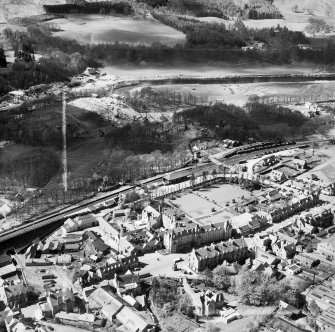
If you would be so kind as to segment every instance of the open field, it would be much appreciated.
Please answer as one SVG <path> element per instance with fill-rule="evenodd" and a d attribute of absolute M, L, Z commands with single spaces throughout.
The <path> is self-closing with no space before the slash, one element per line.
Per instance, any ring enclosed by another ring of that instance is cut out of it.
<path fill-rule="evenodd" d="M 233 199 L 237 200 L 243 196 L 246 198 L 250 196 L 250 193 L 236 185 L 224 184 L 216 184 L 209 187 L 202 188 L 191 193 L 182 194 L 181 196 L 172 201 L 172 204 L 178 207 L 186 213 L 189 217 L 201 220 L 202 225 L 213 221 L 213 218 L 221 220 L 227 219 L 232 215 L 228 212 L 224 211 L 216 216 L 209 216 L 213 214 L 213 209 L 216 211 L 225 207 L 225 205 Z"/>
<path fill-rule="evenodd" d="M 244 196 L 244 198 L 246 198 L 250 197 L 250 192 L 241 188 L 237 185 L 227 184 L 217 184 L 210 187 L 206 187 L 199 190 L 199 194 L 204 197 L 205 197 L 211 201 L 214 200 L 221 206 L 225 206 L 227 202 L 229 202 L 234 199 L 236 200 Z"/>
<path fill-rule="evenodd" d="M 213 208 L 217 209 L 220 207 L 212 202 L 208 201 L 204 198 L 199 196 L 194 193 L 189 193 L 187 194 L 182 194 L 181 197 L 180 197 L 173 201 L 173 204 L 178 207 L 182 210 L 189 216 L 192 218 L 200 217 L 211 213 Z"/>
<path fill-rule="evenodd" d="M 90 15 L 80 16 L 76 15 L 75 17 L 69 16 L 66 18 L 52 20 L 51 23 L 56 24 L 61 31 L 54 33 L 55 36 L 61 37 L 67 39 L 74 39 L 80 43 L 84 44 L 113 43 L 117 41 L 134 44 L 150 44 L 157 42 L 172 46 L 178 43 L 184 43 L 185 39 L 185 35 L 177 30 L 163 24 L 154 19 L 135 18 L 128 16 L 118 16 Z"/>
<path fill-rule="evenodd" d="M 331 16 L 326 15 L 326 5 L 327 3 L 334 8 L 335 2 L 332 0 L 314 1 L 316 0 L 275 0 L 274 5 L 278 7 L 284 18 L 283 19 L 251 20 L 247 20 L 243 23 L 249 28 L 263 28 L 276 27 L 277 25 L 284 26 L 291 30 L 296 31 L 304 31 L 307 25 L 310 18 L 322 19 L 326 21 L 328 25 L 335 25 L 335 19 L 334 12 Z M 297 4 L 297 12 L 293 12 L 292 8 Z M 311 15 L 307 15 L 307 10 L 311 10 Z M 333 36 L 335 33 L 332 33 Z"/>

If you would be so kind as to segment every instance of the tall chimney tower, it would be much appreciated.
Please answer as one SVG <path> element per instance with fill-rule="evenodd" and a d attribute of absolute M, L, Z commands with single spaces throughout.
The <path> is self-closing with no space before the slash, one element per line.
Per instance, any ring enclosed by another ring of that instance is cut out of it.
<path fill-rule="evenodd" d="M 62 98 L 62 125 L 63 145 L 63 153 L 62 157 L 63 173 L 62 175 L 63 183 L 64 190 L 66 193 L 68 188 L 67 183 L 67 172 L 68 174 L 67 167 L 67 152 L 66 133 L 66 97 L 64 92 L 63 91 Z"/>

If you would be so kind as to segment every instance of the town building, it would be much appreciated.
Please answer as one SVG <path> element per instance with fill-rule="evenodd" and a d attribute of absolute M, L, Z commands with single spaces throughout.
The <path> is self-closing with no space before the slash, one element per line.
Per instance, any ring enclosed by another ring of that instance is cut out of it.
<path fill-rule="evenodd" d="M 315 257 L 316 256 L 312 256 L 308 253 L 298 253 L 300 254 L 296 255 L 295 254 L 294 261 L 302 266 L 309 268 L 311 268 L 315 265 L 316 265 L 318 261 Z"/>
<path fill-rule="evenodd" d="M 335 167 L 331 164 L 329 164 L 317 170 L 313 170 L 311 174 L 306 180 L 313 183 L 317 185 L 321 188 L 321 192 L 326 195 L 334 195 L 335 193 Z"/>
<path fill-rule="evenodd" d="M 117 294 L 122 295 L 126 295 L 130 294 L 135 296 L 141 294 L 141 287 L 140 276 L 136 275 L 129 270 L 124 274 L 115 274 L 114 278 L 111 280 L 110 285 L 116 290 Z"/>
<path fill-rule="evenodd" d="M 231 237 L 232 228 L 229 221 L 225 221 L 223 222 L 213 223 L 206 225 L 200 226 L 196 224 L 191 223 L 186 225 L 182 227 L 178 227 L 171 230 L 165 231 L 164 236 L 164 245 L 166 250 L 171 253 L 183 251 L 188 249 L 194 246 L 200 246 L 204 244 L 209 243 L 227 240 Z"/>
<path fill-rule="evenodd" d="M 322 255 L 326 257 L 326 259 L 333 260 L 335 259 L 335 235 L 333 235 L 328 238 L 321 240 L 317 245 L 317 251 Z"/>
<path fill-rule="evenodd" d="M 28 300 L 28 293 L 27 289 L 22 283 L 18 283 L 13 285 L 7 284 L 0 287 L 0 302 L 2 301 L 4 304 L 10 308 L 19 308 L 26 305 Z"/>
<path fill-rule="evenodd" d="M 257 232 L 266 221 L 261 216 L 257 214 L 252 214 L 247 212 L 230 218 L 230 222 L 232 226 L 232 231 L 233 235 L 246 236 L 250 235 L 249 234 Z"/>
<path fill-rule="evenodd" d="M 186 168 L 178 170 L 165 174 L 163 178 L 165 184 L 172 184 L 177 183 L 188 180 L 191 176 L 194 171 L 194 169 L 193 167 L 189 167 L 187 168 Z"/>
<path fill-rule="evenodd" d="M 199 272 L 207 268 L 207 267 L 211 269 L 221 264 L 225 261 L 230 263 L 235 262 L 243 261 L 249 257 L 249 251 L 245 241 L 242 237 L 241 239 L 230 240 L 214 244 L 197 249 L 193 249 L 189 256 L 189 266 L 194 272 Z"/>
<path fill-rule="evenodd" d="M 285 269 L 288 274 L 293 275 L 297 274 L 302 272 L 302 267 L 297 265 L 298 264 L 293 264 L 286 266 Z"/>
<path fill-rule="evenodd" d="M 156 229 L 162 226 L 162 220 L 160 211 L 156 210 L 152 205 L 149 205 L 143 209 L 142 212 L 142 221 L 145 222 L 147 229 Z"/>
<path fill-rule="evenodd" d="M 322 331 L 327 332 L 331 332 L 335 331 L 335 308 L 332 307 L 327 309 L 321 313 L 316 317 L 316 324 L 319 328 Z"/>
<path fill-rule="evenodd" d="M 287 178 L 284 172 L 281 171 L 277 169 L 273 169 L 270 174 L 270 179 L 275 182 L 281 182 L 287 179 Z"/>
<path fill-rule="evenodd" d="M 101 328 L 103 324 L 103 320 L 102 319 L 98 319 L 94 314 L 86 313 L 82 314 L 74 313 L 68 313 L 63 311 L 59 311 L 55 316 L 55 320 L 57 323 L 61 323 L 61 324 L 74 326 L 80 328 L 87 330 L 92 330 L 95 328 Z"/>
<path fill-rule="evenodd" d="M 312 286 L 302 293 L 306 298 L 306 301 L 309 306 L 312 301 L 316 301 L 315 302 L 319 308 L 323 311 L 330 309 L 334 311 L 335 309 L 335 290 L 323 284 L 322 285 Z"/>
<path fill-rule="evenodd" d="M 65 221 L 63 227 L 62 225 L 61 229 L 64 234 L 69 233 L 80 231 L 82 231 L 88 228 L 92 227 L 99 226 L 99 220 L 92 214 L 86 214 L 88 215 L 78 216 L 74 218 L 69 218 Z"/>
<path fill-rule="evenodd" d="M 124 331 L 135 332 L 154 332 L 156 329 L 155 325 L 148 316 L 144 316 L 144 312 L 141 312 L 133 308 L 127 307 L 129 306 L 124 306 L 121 310 L 116 316 L 116 319 L 123 325 L 124 329 Z"/>
<path fill-rule="evenodd" d="M 117 241 L 117 251 L 122 254 L 127 255 L 140 255 L 162 249 L 163 243 L 161 239 L 156 235 L 145 229 L 137 230 L 124 233 L 124 236 L 120 237 Z"/>
<path fill-rule="evenodd" d="M 42 310 L 43 314 L 46 318 L 53 318 L 58 313 L 62 311 L 69 313 L 69 312 L 73 312 L 75 305 L 75 297 L 72 290 L 60 290 L 62 291 L 51 292 L 47 292 L 44 297 L 41 297 L 40 306 Z"/>
<path fill-rule="evenodd" d="M 292 243 L 289 242 L 285 240 L 277 240 L 276 242 L 272 243 L 271 247 L 274 254 L 278 257 L 282 259 L 292 259 L 294 256 L 296 252 L 296 246 Z"/>
<path fill-rule="evenodd" d="M 185 213 L 179 209 L 178 208 L 170 207 L 164 207 L 162 211 L 162 219 L 163 227 L 166 229 L 173 229 L 177 227 L 179 227 L 186 223 L 188 223 L 189 219 L 185 217 Z"/>

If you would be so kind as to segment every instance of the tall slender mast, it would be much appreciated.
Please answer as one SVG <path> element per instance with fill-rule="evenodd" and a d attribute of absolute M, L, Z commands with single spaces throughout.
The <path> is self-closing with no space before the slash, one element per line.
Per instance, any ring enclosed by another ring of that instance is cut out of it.
<path fill-rule="evenodd" d="M 62 158 L 63 172 L 62 176 L 63 180 L 64 191 L 67 192 L 68 187 L 67 184 L 67 172 L 68 174 L 67 167 L 67 153 L 66 134 L 66 97 L 64 92 L 63 91 L 62 98 L 62 124 L 63 144 L 63 153 Z"/>

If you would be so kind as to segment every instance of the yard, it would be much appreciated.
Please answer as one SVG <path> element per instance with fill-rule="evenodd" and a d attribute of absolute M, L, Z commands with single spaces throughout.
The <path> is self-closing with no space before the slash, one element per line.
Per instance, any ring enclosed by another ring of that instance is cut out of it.
<path fill-rule="evenodd" d="M 207 215 L 212 213 L 212 209 L 217 209 L 221 207 L 212 202 L 205 199 L 200 192 L 196 192 L 188 193 L 179 197 L 172 201 L 173 205 L 178 207 L 185 212 L 185 214 L 191 218 L 195 218 Z"/>
<path fill-rule="evenodd" d="M 217 331 L 241 332 L 248 331 L 248 327 L 253 321 L 261 319 L 263 317 L 272 313 L 275 307 L 256 307 L 244 305 L 242 304 L 238 304 L 237 309 L 238 313 L 240 313 L 243 317 L 243 318 L 233 321 L 227 325 L 223 323 L 221 317 L 214 318 L 213 320 L 209 321 L 208 325 L 210 326 L 213 331 Z"/>
<path fill-rule="evenodd" d="M 42 292 L 46 289 L 43 288 L 43 281 L 42 276 L 47 275 L 53 275 L 56 277 L 53 279 L 55 283 L 53 288 L 61 288 L 59 289 L 68 288 L 72 288 L 73 284 L 69 277 L 69 271 L 61 266 L 54 265 L 48 266 L 25 266 L 25 259 L 24 255 L 16 255 L 15 257 L 19 265 L 22 269 L 28 285 L 32 287 L 35 291 Z"/>
<path fill-rule="evenodd" d="M 222 206 L 222 207 L 226 205 L 226 203 L 231 201 L 234 199 L 236 200 L 241 198 L 243 195 L 245 199 L 246 198 L 250 197 L 250 192 L 241 188 L 237 185 L 227 184 L 218 184 L 207 188 L 203 188 L 199 190 L 199 194 L 205 198 L 211 201 L 215 201 L 218 205 Z"/>
<path fill-rule="evenodd" d="M 156 252 L 154 253 L 150 253 L 139 257 L 140 262 L 144 265 L 143 270 L 142 268 L 141 273 L 149 273 L 154 276 L 160 276 L 178 277 L 185 276 L 181 270 L 183 269 L 187 269 L 189 253 L 181 253 L 165 255 Z M 179 262 L 178 261 L 177 266 L 178 270 L 174 272 L 172 268 L 175 260 L 180 258 L 183 260 Z"/>
<path fill-rule="evenodd" d="M 241 188 L 237 185 L 227 184 L 214 184 L 209 187 L 205 187 L 189 193 L 182 194 L 176 197 L 171 203 L 182 210 L 190 218 L 195 219 L 197 223 L 204 224 L 216 221 L 222 221 L 228 219 L 233 215 L 230 212 L 225 210 L 226 204 L 234 200 L 238 201 L 241 197 L 248 198 L 251 196 L 249 192 Z"/>

